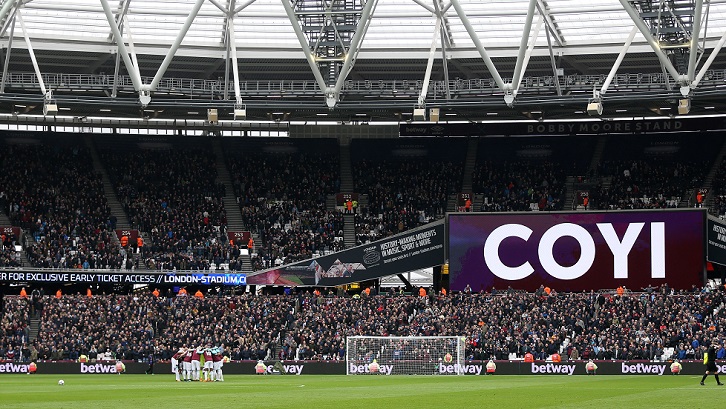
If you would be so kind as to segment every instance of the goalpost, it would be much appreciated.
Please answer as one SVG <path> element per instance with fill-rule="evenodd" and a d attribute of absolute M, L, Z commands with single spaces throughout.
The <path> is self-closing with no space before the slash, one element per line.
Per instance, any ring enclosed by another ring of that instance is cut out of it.
<path fill-rule="evenodd" d="M 463 375 L 465 356 L 465 337 L 459 336 L 413 336 L 409 337 L 357 336 L 352 336 L 346 338 L 346 375 L 368 375 L 372 374 L 397 375 Z"/>

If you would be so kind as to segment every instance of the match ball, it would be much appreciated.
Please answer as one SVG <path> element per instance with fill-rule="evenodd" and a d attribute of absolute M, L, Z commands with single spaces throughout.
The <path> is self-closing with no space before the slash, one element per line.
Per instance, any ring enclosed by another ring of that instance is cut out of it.
<path fill-rule="evenodd" d="M 453 361 L 453 357 L 450 353 L 446 353 L 444 357 L 444 361 L 447 363 L 451 363 Z"/>
<path fill-rule="evenodd" d="M 63 386 L 64 384 L 64 379 L 63 381 L 62 379 L 58 381 L 58 385 Z"/>

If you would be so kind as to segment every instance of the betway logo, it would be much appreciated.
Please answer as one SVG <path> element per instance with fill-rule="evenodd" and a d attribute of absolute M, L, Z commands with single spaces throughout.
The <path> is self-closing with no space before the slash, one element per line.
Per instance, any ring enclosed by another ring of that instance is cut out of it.
<path fill-rule="evenodd" d="M 22 364 L 4 363 L 6 364 L 0 364 L 0 373 L 27 373 L 29 372 L 28 367 L 30 365 Z"/>
<path fill-rule="evenodd" d="M 532 374 L 539 374 L 537 373 L 546 374 L 562 374 L 573 375 L 576 365 L 560 364 L 554 364 L 550 363 L 544 364 L 539 364 L 531 363 L 531 370 Z"/>
<path fill-rule="evenodd" d="M 455 364 L 451 365 L 439 365 L 439 373 L 444 374 L 473 374 L 480 375 L 482 371 L 483 367 L 482 365 L 466 365 Z"/>
<path fill-rule="evenodd" d="M 652 374 L 663 375 L 666 365 L 652 364 L 645 364 L 641 363 L 635 364 L 630 364 L 622 363 L 622 374 Z"/>
<path fill-rule="evenodd" d="M 115 365 L 103 364 L 97 364 L 89 365 L 81 362 L 81 367 L 80 369 L 81 373 L 117 373 Z"/>
<path fill-rule="evenodd" d="M 362 373 L 370 373 L 369 368 L 368 370 L 368 365 L 360 365 L 350 364 L 349 371 L 351 374 Z M 379 365 L 379 373 L 386 375 L 390 375 L 393 369 L 392 365 Z"/>
<path fill-rule="evenodd" d="M 304 365 L 283 365 L 285 372 L 289 374 L 297 375 L 301 375 L 303 371 Z M 276 371 L 273 365 L 268 365 L 267 368 L 267 372 L 271 374 L 274 373 L 278 373 L 280 372 Z"/>

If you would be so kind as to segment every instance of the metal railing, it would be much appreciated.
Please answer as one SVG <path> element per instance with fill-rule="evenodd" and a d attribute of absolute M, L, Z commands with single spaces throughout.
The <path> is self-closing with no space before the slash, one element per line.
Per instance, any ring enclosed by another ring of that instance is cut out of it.
<path fill-rule="evenodd" d="M 46 74 L 42 75 L 45 84 L 58 93 L 81 91 L 101 91 L 113 89 L 115 80 L 118 91 L 135 92 L 129 76 L 119 76 L 116 81 L 112 75 L 78 74 Z M 607 77 L 603 75 L 540 76 L 522 78 L 519 94 L 556 94 L 557 81 L 563 91 L 590 91 L 601 86 Z M 314 80 L 271 80 L 267 81 L 244 81 L 239 84 L 242 94 L 245 98 L 274 96 L 281 97 L 322 97 L 323 95 Z M 346 80 L 342 89 L 342 94 L 417 97 L 423 86 L 423 80 Z M 155 94 L 177 96 L 181 99 L 201 97 L 219 99 L 224 96 L 225 80 L 213 80 L 182 78 L 166 78 L 161 80 Z M 453 79 L 449 81 L 433 81 L 429 84 L 428 95 L 430 100 L 439 100 L 445 98 L 447 87 L 454 97 L 488 96 L 502 95 L 494 80 L 489 78 L 474 79 Z M 609 94 L 625 91 L 668 90 L 676 85 L 670 77 L 661 73 L 623 73 L 615 76 L 609 88 Z M 7 77 L 6 92 L 40 90 L 37 78 L 34 73 L 11 73 Z M 724 85 L 726 70 L 709 70 L 699 84 L 699 89 L 712 89 L 718 85 Z M 228 95 L 233 95 L 233 83 L 229 81 Z M 143 83 L 151 83 L 151 77 L 142 77 Z M 512 82 L 506 77 L 504 82 Z"/>

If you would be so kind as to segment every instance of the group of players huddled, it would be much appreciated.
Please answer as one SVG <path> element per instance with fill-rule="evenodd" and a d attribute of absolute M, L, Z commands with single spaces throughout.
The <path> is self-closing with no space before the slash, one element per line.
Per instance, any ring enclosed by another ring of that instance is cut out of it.
<path fill-rule="evenodd" d="M 201 347 L 191 348 L 182 347 L 175 353 L 171 359 L 171 371 L 175 374 L 177 382 L 183 381 L 188 382 L 194 381 L 209 382 L 224 382 L 222 368 L 226 358 L 223 354 L 223 347 L 213 347 L 209 346 L 205 347 Z"/>

